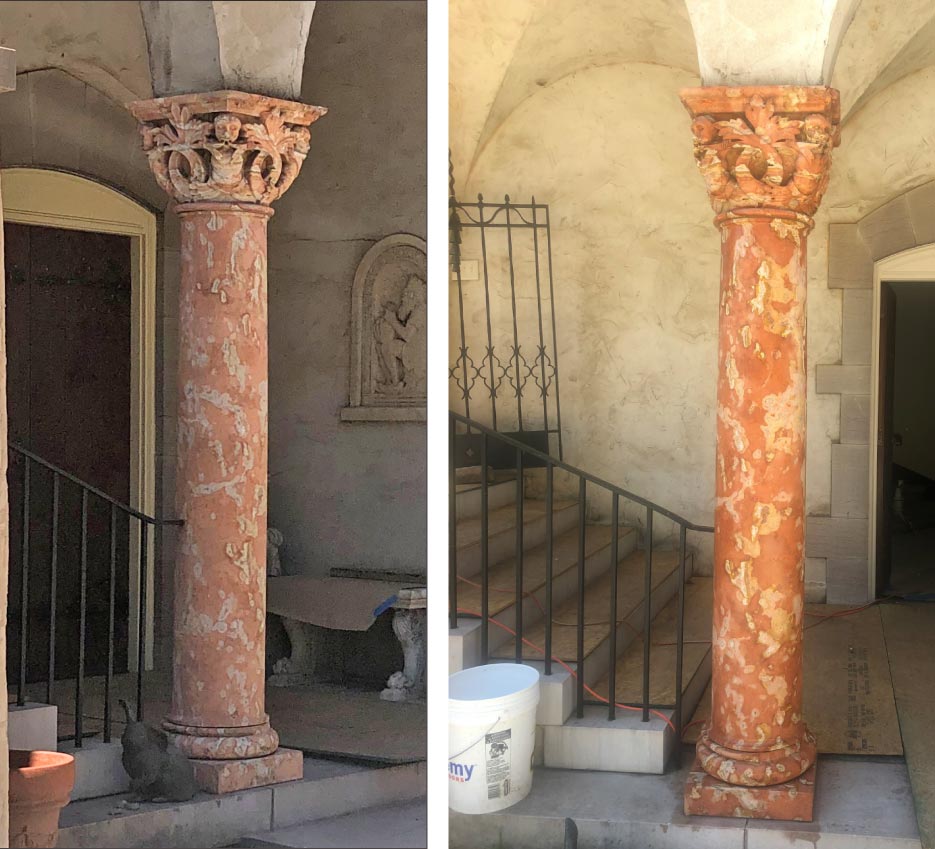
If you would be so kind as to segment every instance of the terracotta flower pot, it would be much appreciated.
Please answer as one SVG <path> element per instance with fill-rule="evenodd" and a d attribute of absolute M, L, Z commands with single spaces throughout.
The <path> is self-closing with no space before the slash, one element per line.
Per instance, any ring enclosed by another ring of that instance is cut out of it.
<path fill-rule="evenodd" d="M 75 765 L 73 756 L 59 752 L 10 750 L 9 755 L 9 846 L 13 849 L 39 847 L 55 847 L 57 843 L 60 811 L 68 802 L 75 779 Z"/>

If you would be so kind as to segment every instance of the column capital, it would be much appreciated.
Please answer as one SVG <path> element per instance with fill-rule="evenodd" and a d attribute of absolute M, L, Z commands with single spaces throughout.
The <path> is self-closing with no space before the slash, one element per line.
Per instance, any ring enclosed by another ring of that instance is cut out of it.
<path fill-rule="evenodd" d="M 682 89 L 681 99 L 693 119 L 694 154 L 705 181 L 713 208 L 719 215 L 741 209 L 784 210 L 811 217 L 819 206 L 830 176 L 831 150 L 839 144 L 840 105 L 838 91 L 822 86 L 775 85 L 734 87 L 724 86 Z"/>
<path fill-rule="evenodd" d="M 309 149 L 310 125 L 327 112 L 326 108 L 233 90 L 171 96 L 129 103 L 127 108 L 140 123 L 142 146 L 158 184 L 178 203 L 213 201 L 269 205 L 285 193 L 297 176 Z"/>

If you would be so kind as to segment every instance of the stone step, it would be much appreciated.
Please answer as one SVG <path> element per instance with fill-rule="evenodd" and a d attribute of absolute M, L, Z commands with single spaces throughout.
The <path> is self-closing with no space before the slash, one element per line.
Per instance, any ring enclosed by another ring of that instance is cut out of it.
<path fill-rule="evenodd" d="M 511 503 L 488 512 L 488 557 L 491 566 L 515 554 L 517 512 L 515 503 Z M 469 579 L 480 572 L 481 565 L 481 520 L 479 516 L 457 522 L 456 535 L 458 574 Z M 540 545 L 545 541 L 546 523 L 545 501 L 525 499 L 523 503 L 523 547 L 525 552 Z M 556 500 L 553 504 L 553 534 L 557 536 L 577 524 L 578 515 L 577 502 L 569 500 Z"/>
<path fill-rule="evenodd" d="M 586 706 L 583 717 L 572 717 L 560 725 L 544 725 L 543 754 L 545 765 L 554 768 L 659 773 L 664 771 L 676 741 L 674 730 L 658 715 L 650 714 L 650 722 L 642 722 L 642 712 L 618 708 L 616 718 L 611 722 L 606 707 Z M 690 718 L 710 678 L 710 647 L 712 608 L 712 578 L 697 577 L 686 584 L 684 632 L 682 716 L 685 722 Z M 673 597 L 653 620 L 651 632 L 649 701 L 654 704 L 675 704 L 675 687 L 677 598 Z M 633 640 L 618 658 L 615 674 L 616 703 L 623 704 L 642 701 L 643 640 Z M 605 675 L 591 687 L 598 695 L 606 697 L 609 690 L 609 676 Z M 674 710 L 661 710 L 661 715 L 674 722 Z"/>
<path fill-rule="evenodd" d="M 576 526 L 555 537 L 553 544 L 553 610 L 563 604 L 577 590 L 578 530 Z M 523 608 L 524 630 L 542 619 L 545 603 L 546 566 L 545 543 L 525 554 L 523 560 L 524 591 L 531 594 L 524 597 Z M 515 558 L 510 558 L 490 568 L 489 615 L 508 628 L 515 629 L 516 621 L 515 592 Z M 480 648 L 480 622 L 461 616 L 458 630 L 449 634 L 450 648 L 449 673 L 481 663 Z M 587 525 L 585 537 L 585 575 L 588 582 L 609 568 L 611 527 L 603 525 Z M 480 575 L 458 582 L 458 609 L 481 613 Z M 492 653 L 507 643 L 513 644 L 513 638 L 508 631 L 491 623 L 488 633 L 488 652 Z M 632 552 L 636 545 L 636 530 L 624 527 L 619 530 L 618 557 L 622 559 Z"/>
<path fill-rule="evenodd" d="M 478 483 L 462 483 L 456 485 L 456 515 L 459 521 L 469 519 L 477 518 L 481 515 L 482 485 Z M 488 511 L 514 503 L 516 494 L 516 481 L 505 481 L 498 483 L 494 482 L 488 484 Z"/>
<path fill-rule="evenodd" d="M 576 820 L 580 847 L 634 847 L 663 849 L 762 849 L 827 847 L 833 849 L 922 849 L 905 762 L 888 758 L 820 757 L 818 767 L 814 822 L 809 823 L 685 816 L 682 811 L 684 782 L 694 755 L 693 747 L 683 747 L 679 764 L 665 775 L 643 775 L 536 768 L 529 797 L 498 813 L 472 816 L 449 812 L 449 848 L 454 849 L 557 849 L 563 845 L 564 817 Z"/>
<path fill-rule="evenodd" d="M 578 528 L 574 527 L 557 536 L 553 542 L 552 574 L 553 588 L 553 610 L 558 609 L 577 589 L 578 541 Z M 545 543 L 525 553 L 523 559 L 523 589 L 526 594 L 523 608 L 524 631 L 531 625 L 542 620 L 545 606 L 546 564 L 546 547 Z M 515 602 L 516 558 L 512 557 L 491 567 L 489 575 L 489 615 L 508 627 L 515 628 Z M 585 581 L 591 581 L 610 569 L 611 528 L 604 525 L 587 525 L 585 531 Z M 480 575 L 468 582 L 459 579 L 459 607 L 479 612 L 481 607 Z M 636 548 L 637 536 L 635 529 L 623 527 L 618 531 L 618 561 L 629 555 Z M 502 629 L 490 626 L 490 649 L 513 638 Z"/>
<path fill-rule="evenodd" d="M 228 849 L 260 849 L 264 847 L 383 847 L 395 849 L 420 849 L 427 846 L 427 800 L 422 798 L 408 804 L 369 808 L 341 816 L 316 820 L 287 828 L 255 834 L 239 841 Z"/>
<path fill-rule="evenodd" d="M 576 706 L 576 683 L 572 672 L 577 673 L 577 592 L 554 612 L 552 656 L 564 660 L 565 666 L 553 662 L 551 675 L 545 675 L 544 653 L 525 645 L 525 662 L 540 670 L 540 700 L 537 712 L 537 724 L 545 726 L 563 725 Z M 611 575 L 606 571 L 586 585 L 585 596 L 584 685 L 591 686 L 602 678 L 610 667 L 610 639 L 609 606 Z M 622 559 L 618 568 L 617 655 L 623 653 L 631 643 L 641 640 L 644 614 L 642 607 L 645 551 L 635 550 Z M 678 586 L 678 552 L 667 550 L 655 550 L 653 557 L 653 589 L 651 601 L 651 616 L 655 617 L 675 594 Z M 545 622 L 539 622 L 524 630 L 525 639 L 542 649 L 545 643 Z M 512 645 L 507 643 L 494 654 L 505 660 L 513 656 Z M 686 565 L 686 577 L 691 574 L 691 560 Z"/>
<path fill-rule="evenodd" d="M 643 625 L 642 609 L 644 581 L 645 551 L 634 549 L 619 562 L 617 573 L 617 644 L 618 656 L 635 639 L 641 637 Z M 611 631 L 609 604 L 613 576 L 606 570 L 586 584 L 584 610 L 584 660 L 587 668 L 607 645 Z M 552 655 L 568 663 L 577 663 L 578 595 L 576 590 L 572 596 L 555 608 L 552 627 Z M 652 575 L 652 595 L 653 617 L 669 601 L 677 587 L 678 552 L 669 550 L 657 550 L 653 552 Z M 524 629 L 524 638 L 538 648 L 525 645 L 524 660 L 544 660 L 546 623 L 540 621 Z M 494 653 L 502 659 L 513 655 L 512 645 L 506 645 Z M 601 678 L 592 671 L 586 678 L 588 684 Z"/>
<path fill-rule="evenodd" d="M 367 808 L 406 803 L 423 798 L 426 792 L 426 771 L 424 762 L 395 766 L 379 767 L 307 757 L 304 761 L 304 776 L 301 780 L 219 796 L 200 793 L 191 801 L 183 803 L 142 803 L 135 811 L 120 806 L 127 796 L 123 794 L 70 803 L 61 812 L 59 846 L 80 848 L 91 847 L 210 847 L 229 845 L 257 832 L 285 829 L 314 820 L 337 817 Z"/>

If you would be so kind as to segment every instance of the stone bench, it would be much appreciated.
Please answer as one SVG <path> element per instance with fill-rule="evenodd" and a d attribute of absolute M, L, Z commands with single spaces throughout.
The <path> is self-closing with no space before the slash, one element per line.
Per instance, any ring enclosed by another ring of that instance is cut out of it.
<path fill-rule="evenodd" d="M 426 631 L 426 588 L 391 580 L 370 580 L 351 577 L 318 577 L 272 575 L 267 578 L 267 612 L 280 616 L 291 643 L 291 656 L 276 661 L 268 685 L 283 687 L 309 685 L 313 679 L 321 628 L 356 631 L 368 630 L 377 617 L 389 609 L 393 610 L 393 629 L 403 648 L 404 668 L 390 676 L 380 698 L 391 701 L 403 701 L 425 697 Z"/>

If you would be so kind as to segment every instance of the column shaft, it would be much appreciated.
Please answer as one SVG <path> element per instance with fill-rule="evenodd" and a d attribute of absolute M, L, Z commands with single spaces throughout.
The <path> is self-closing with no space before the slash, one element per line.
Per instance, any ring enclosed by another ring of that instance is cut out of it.
<path fill-rule="evenodd" d="M 712 659 L 713 714 L 699 742 L 699 760 L 706 771 L 731 784 L 766 785 L 796 778 L 814 762 L 815 746 L 803 723 L 801 686 L 804 585 L 804 489 L 806 402 L 805 350 L 806 234 L 812 223 L 802 215 L 771 211 L 739 211 L 721 216 L 722 248 L 718 358 L 714 608 Z"/>
<path fill-rule="evenodd" d="M 172 704 L 166 727 L 177 733 L 176 742 L 193 758 L 255 757 L 274 751 L 279 743 L 264 711 L 267 488 L 267 421 L 268 399 L 266 229 L 271 207 L 224 203 L 197 203 L 178 206 L 181 223 L 181 274 L 179 300 L 178 447 L 177 508 L 184 523 L 180 535 L 175 577 L 175 633 Z"/>

